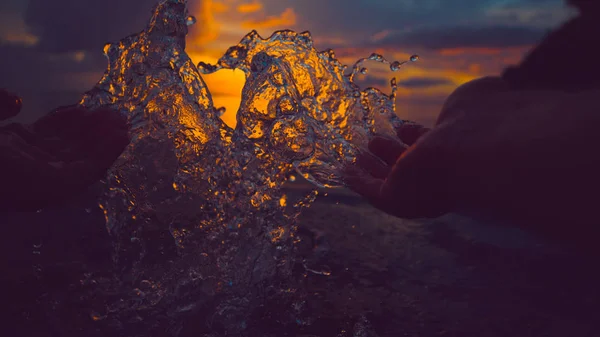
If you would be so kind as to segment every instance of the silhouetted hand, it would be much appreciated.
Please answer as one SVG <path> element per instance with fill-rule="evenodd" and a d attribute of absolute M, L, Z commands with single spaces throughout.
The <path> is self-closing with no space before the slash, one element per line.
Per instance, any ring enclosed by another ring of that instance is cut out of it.
<path fill-rule="evenodd" d="M 0 163 L 0 211 L 27 211 L 36 210 L 48 205 L 57 203 L 75 195 L 103 177 L 106 171 L 118 157 L 129 142 L 127 122 L 118 112 L 107 109 L 99 109 L 90 111 L 78 106 L 68 106 L 57 109 L 30 125 L 13 123 L 0 128 Z M 12 102 L 5 93 L 0 93 L 0 102 Z M 6 104 L 0 107 L 0 111 L 6 111 L 12 107 Z M 3 112 L 3 116 L 11 115 Z"/>
<path fill-rule="evenodd" d="M 346 183 L 349 187 L 365 197 L 375 206 L 391 214 L 404 218 L 434 217 L 450 212 L 510 221 L 521 226 L 535 227 L 549 234 L 568 235 L 565 230 L 585 229 L 598 231 L 596 211 L 600 184 L 600 99 L 600 90 L 571 94 L 555 91 L 512 91 L 501 78 L 484 78 L 462 85 L 447 100 L 435 126 L 431 131 L 408 123 L 398 130 L 399 139 L 375 138 L 369 145 L 370 153 L 362 153 L 356 165 L 347 169 Z"/>

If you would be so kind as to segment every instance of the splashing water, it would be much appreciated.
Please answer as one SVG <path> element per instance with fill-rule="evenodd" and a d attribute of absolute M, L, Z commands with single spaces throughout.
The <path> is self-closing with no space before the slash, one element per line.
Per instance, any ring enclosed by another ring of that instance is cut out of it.
<path fill-rule="evenodd" d="M 389 62 L 377 53 L 358 61 L 349 75 L 343 74 L 346 68 L 336 60 L 332 50 L 317 52 L 308 32 L 278 31 L 265 40 L 253 31 L 228 50 L 216 65 L 200 64 L 196 67 L 185 52 L 185 38 L 188 28 L 196 19 L 188 15 L 185 0 L 166 0 L 155 7 L 152 18 L 145 30 L 104 48 L 109 64 L 104 76 L 95 87 L 84 95 L 80 104 L 89 108 L 108 106 L 125 114 L 130 122 L 131 143 L 109 171 L 105 180 L 106 192 L 101 201 L 108 230 L 114 238 L 114 263 L 123 276 L 112 286 L 135 291 L 135 299 L 119 300 L 118 310 L 99 312 L 101 316 L 117 315 L 120 320 L 143 316 L 149 319 L 159 313 L 166 314 L 168 325 L 177 326 L 183 317 L 192 313 L 210 313 L 211 321 L 222 325 L 229 334 L 242 332 L 250 315 L 267 301 L 276 300 L 280 307 L 280 315 L 291 322 L 306 322 L 300 309 L 302 301 L 301 278 L 295 277 L 294 267 L 303 263 L 294 259 L 295 220 L 300 210 L 314 200 L 316 192 L 290 206 L 280 189 L 294 170 L 318 186 L 342 186 L 340 171 L 346 163 L 351 162 L 374 134 L 395 135 L 394 128 L 403 122 L 395 115 L 394 101 L 397 88 L 394 78 L 391 83 L 392 92 L 389 96 L 374 88 L 360 90 L 352 80 L 357 73 L 366 73 L 363 63 L 367 60 L 389 63 L 392 70 L 398 70 L 404 62 Z M 200 74 L 214 72 L 221 69 L 241 69 L 247 76 L 235 131 L 221 121 L 222 108 L 215 108 L 209 91 Z M 143 327 L 150 330 L 153 325 L 146 322 Z"/>
<path fill-rule="evenodd" d="M 403 122 L 396 116 L 394 103 L 397 89 L 395 78 L 391 82 L 392 92 L 389 97 L 373 87 L 362 91 L 352 82 L 357 73 L 367 74 L 363 64 L 367 60 L 390 63 L 377 53 L 360 60 L 354 65 L 351 75 L 344 75 L 345 67 L 336 60 L 333 50 L 319 52 L 315 49 L 309 32 L 298 33 L 285 30 L 276 32 L 270 38 L 262 39 L 255 30 L 245 36 L 239 44 L 230 48 L 215 66 L 200 61 L 198 68 L 201 72 L 208 74 L 224 69 L 240 69 L 247 75 L 247 82 L 242 93 L 242 103 L 237 115 L 238 121 L 237 133 L 243 137 L 269 142 L 275 152 L 283 154 L 303 176 L 316 185 L 329 187 L 342 185 L 339 175 L 343 164 L 353 160 L 358 150 L 365 148 L 370 136 L 376 134 L 395 136 L 394 128 Z M 390 64 L 390 69 L 396 72 L 405 62 L 396 61 Z M 417 56 L 413 55 L 410 60 L 416 60 Z"/>

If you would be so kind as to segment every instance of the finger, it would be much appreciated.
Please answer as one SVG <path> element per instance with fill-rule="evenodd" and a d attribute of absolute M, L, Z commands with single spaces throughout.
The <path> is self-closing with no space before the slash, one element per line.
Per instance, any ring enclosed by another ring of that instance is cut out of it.
<path fill-rule="evenodd" d="M 402 213 L 398 213 L 396 209 L 396 204 L 395 200 L 384 197 L 381 192 L 386 180 L 384 180 L 375 178 L 367 174 L 363 171 L 352 166 L 351 168 L 347 169 L 344 181 L 348 188 L 364 197 L 371 205 L 380 210 L 394 216 L 402 216 Z"/>
<path fill-rule="evenodd" d="M 368 146 L 369 150 L 376 156 L 380 158 L 389 165 L 393 165 L 406 149 L 407 147 L 396 139 L 387 138 L 387 137 L 376 136 L 369 142 Z"/>
<path fill-rule="evenodd" d="M 10 156 L 22 157 L 23 158 L 34 162 L 43 161 L 52 161 L 57 159 L 49 153 L 27 142 L 16 134 L 0 128 L 0 149 L 5 155 Z"/>
<path fill-rule="evenodd" d="M 57 137 L 65 140 L 76 139 L 80 134 L 85 134 L 85 130 L 82 126 L 86 116 L 86 110 L 82 109 L 75 105 L 71 105 L 57 108 L 44 116 L 33 123 L 33 127 L 35 132 L 47 137 Z"/>
<path fill-rule="evenodd" d="M 404 122 L 400 127 L 396 128 L 396 132 L 398 137 L 404 143 L 410 146 L 414 144 L 418 139 L 430 130 L 430 129 L 418 124 L 411 122 Z"/>
<path fill-rule="evenodd" d="M 380 192 L 383 181 L 382 179 L 378 179 L 371 176 L 363 170 L 354 166 L 348 166 L 344 171 L 344 182 L 348 188 L 364 197 L 371 202 L 377 203 L 380 198 Z"/>
<path fill-rule="evenodd" d="M 86 160 L 97 167 L 107 169 L 118 156 L 129 142 L 127 120 L 116 111 L 106 108 L 91 110 L 76 105 L 59 108 L 34 123 L 34 130 L 48 138 L 55 139 L 54 145 L 47 148 L 57 150 L 56 156 L 66 161 Z"/>
<path fill-rule="evenodd" d="M 453 189 L 450 183 L 455 179 L 452 175 L 454 171 L 448 164 L 447 157 L 435 147 L 431 148 L 428 144 L 420 143 L 409 148 L 396 163 L 381 188 L 380 194 L 383 199 L 391 200 L 395 203 L 394 210 L 397 215 L 406 218 L 424 218 L 437 217 L 454 209 L 454 201 L 450 194 Z"/>
<path fill-rule="evenodd" d="M 2 188 L 0 195 L 0 211 L 32 211 L 60 202 L 81 191 L 90 184 L 91 179 L 95 178 L 94 169 L 83 162 L 67 163 L 54 159 L 40 158 L 37 154 L 25 151 L 21 148 L 11 147 L 9 146 L 0 149 L 0 160 L 3 164 L 3 173 L 0 177 L 0 184 Z"/>
<path fill-rule="evenodd" d="M 357 157 L 357 165 L 364 170 L 374 177 L 380 179 L 385 179 L 388 175 L 390 171 L 391 167 L 369 151 L 362 151 Z"/>
<path fill-rule="evenodd" d="M 99 109 L 92 112 L 90 122 L 93 124 L 89 126 L 90 132 L 85 142 L 94 154 L 94 161 L 99 165 L 106 168 L 110 167 L 129 143 L 129 138 L 127 121 L 125 117 L 121 115 L 116 111 L 107 109 Z"/>
<path fill-rule="evenodd" d="M 126 134 L 118 134 L 116 135 L 112 135 L 108 137 L 101 142 L 94 143 L 90 151 L 94 154 L 90 157 L 91 161 L 100 168 L 105 169 L 109 168 L 114 162 L 121 154 L 129 143 L 129 139 Z"/>

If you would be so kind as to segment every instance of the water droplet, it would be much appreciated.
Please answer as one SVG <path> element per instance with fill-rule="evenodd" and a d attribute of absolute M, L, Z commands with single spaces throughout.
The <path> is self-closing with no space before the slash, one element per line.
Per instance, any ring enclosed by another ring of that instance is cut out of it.
<path fill-rule="evenodd" d="M 217 115 L 220 117 L 224 115 L 226 111 L 226 108 L 224 107 L 220 107 L 216 109 Z"/>
<path fill-rule="evenodd" d="M 415 62 L 419 60 L 420 59 L 419 55 L 415 55 L 417 54 L 410 56 L 410 60 L 411 62 Z"/>
<path fill-rule="evenodd" d="M 369 57 L 368 59 L 381 62 L 382 60 L 383 62 L 383 56 L 379 54 L 375 53 L 372 53 Z"/>
<path fill-rule="evenodd" d="M 393 71 L 398 71 L 404 63 L 404 62 L 395 61 L 390 64 L 390 70 Z"/>
<path fill-rule="evenodd" d="M 112 45 L 111 43 L 106 43 L 103 48 L 104 55 L 108 56 L 108 54 Z"/>
<path fill-rule="evenodd" d="M 363 74 L 363 75 L 368 73 L 368 69 L 363 67 L 363 68 L 360 69 L 360 73 Z"/>
<path fill-rule="evenodd" d="M 295 182 L 296 180 L 296 179 L 295 175 L 290 175 L 289 177 L 289 181 L 291 182 Z"/>
<path fill-rule="evenodd" d="M 191 15 L 186 18 L 186 25 L 190 26 L 196 23 L 197 21 L 197 19 L 195 18 L 196 17 Z"/>
<path fill-rule="evenodd" d="M 327 49 L 326 51 L 327 55 L 330 60 L 333 59 L 335 59 L 335 52 L 331 49 Z"/>

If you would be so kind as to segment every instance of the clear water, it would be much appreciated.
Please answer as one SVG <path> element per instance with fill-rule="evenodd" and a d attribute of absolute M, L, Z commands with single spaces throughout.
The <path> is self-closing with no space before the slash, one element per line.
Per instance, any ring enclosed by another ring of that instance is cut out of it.
<path fill-rule="evenodd" d="M 288 200 L 281 189 L 291 172 L 296 171 L 320 188 L 342 186 L 340 171 L 346 163 L 352 162 L 374 134 L 394 135 L 394 127 L 403 122 L 395 114 L 395 79 L 391 84 L 391 94 L 387 95 L 374 88 L 361 89 L 352 81 L 358 73 L 365 73 L 364 62 L 370 60 L 388 63 L 391 70 L 398 70 L 406 62 L 389 62 L 377 53 L 358 61 L 349 71 L 336 59 L 332 50 L 317 52 L 308 32 L 278 31 L 265 40 L 253 31 L 228 50 L 216 65 L 194 64 L 185 52 L 186 34 L 196 19 L 188 14 L 185 0 L 166 0 L 157 5 L 146 29 L 103 48 L 109 64 L 103 77 L 94 88 L 85 94 L 80 104 L 90 108 L 107 105 L 125 114 L 131 125 L 131 143 L 109 171 L 105 180 L 106 191 L 100 203 L 106 217 L 106 226 L 114 241 L 113 257 L 118 276 L 107 285 L 120 296 L 95 311 L 94 320 L 115 319 L 122 322 L 137 322 L 151 330 L 160 315 L 172 329 L 170 335 L 178 335 L 183 319 L 192 313 L 210 313 L 210 325 L 219 325 L 228 334 L 241 333 L 246 329 L 253 313 L 271 303 L 277 303 L 279 324 L 310 325 L 311 318 L 304 308 L 302 282 L 307 273 L 328 273 L 308 268 L 298 270 L 297 266 L 306 266 L 296 256 L 296 219 L 300 211 L 315 199 L 316 191 L 299 200 Z M 210 92 L 201 76 L 221 69 L 241 69 L 246 75 L 236 129 L 230 128 L 219 118 L 223 111 L 214 107 Z"/>

